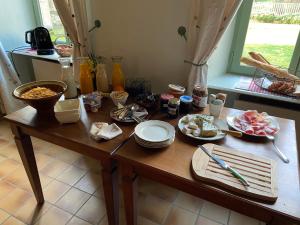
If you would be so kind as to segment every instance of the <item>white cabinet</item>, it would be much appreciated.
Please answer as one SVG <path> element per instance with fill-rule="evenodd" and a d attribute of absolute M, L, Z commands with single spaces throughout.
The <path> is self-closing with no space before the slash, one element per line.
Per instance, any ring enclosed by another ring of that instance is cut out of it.
<path fill-rule="evenodd" d="M 32 59 L 32 63 L 36 80 L 60 80 L 61 74 L 61 67 L 59 63 L 37 59 Z"/>

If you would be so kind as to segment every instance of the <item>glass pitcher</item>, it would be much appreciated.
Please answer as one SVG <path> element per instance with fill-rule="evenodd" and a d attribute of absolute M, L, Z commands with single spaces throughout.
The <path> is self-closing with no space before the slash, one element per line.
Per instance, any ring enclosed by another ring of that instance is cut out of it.
<path fill-rule="evenodd" d="M 79 77 L 80 82 L 80 86 L 81 94 L 85 94 L 92 93 L 93 91 L 93 81 L 90 66 L 88 60 L 89 62 L 89 58 L 87 57 L 81 57 L 77 59 L 80 60 L 80 79 Z"/>
<path fill-rule="evenodd" d="M 121 65 L 122 57 L 118 56 L 114 56 L 116 57 L 112 57 L 113 64 L 112 77 L 112 85 L 113 91 L 124 91 L 125 83 L 124 75 L 122 70 Z"/>
<path fill-rule="evenodd" d="M 77 89 L 75 81 L 72 67 L 70 66 L 71 62 L 71 58 L 69 57 L 61 57 L 57 60 L 60 62 L 61 66 L 61 80 L 67 84 L 67 89 L 64 95 L 66 99 L 71 98 L 76 98 L 77 96 Z"/>

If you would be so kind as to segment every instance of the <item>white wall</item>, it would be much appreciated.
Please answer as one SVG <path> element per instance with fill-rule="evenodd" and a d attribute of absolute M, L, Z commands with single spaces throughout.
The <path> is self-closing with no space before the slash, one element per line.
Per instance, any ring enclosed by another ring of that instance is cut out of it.
<path fill-rule="evenodd" d="M 0 40 L 4 46 L 5 50 L 11 50 L 17 47 L 25 45 L 25 31 L 34 28 L 36 25 L 32 2 L 31 0 L 1 0 L 0 26 Z"/>
<path fill-rule="evenodd" d="M 152 81 L 152 89 L 157 92 L 164 91 L 169 83 L 176 83 L 185 85 L 187 80 L 188 66 L 182 62 L 185 58 L 186 44 L 183 38 L 177 34 L 177 28 L 182 25 L 188 26 L 189 12 L 191 0 L 129 0 L 125 1 L 119 0 L 89 0 L 92 14 L 90 20 L 100 19 L 103 26 L 92 33 L 92 43 L 94 51 L 97 55 L 103 55 L 107 57 L 114 55 L 119 55 L 124 56 L 123 67 L 126 77 L 144 77 Z M 225 36 L 222 40 L 219 49 L 213 55 L 209 63 L 210 67 L 209 72 L 215 75 L 226 71 L 229 50 L 231 43 L 232 33 L 233 29 L 229 29 Z M 112 65 L 108 65 L 108 70 Z"/>

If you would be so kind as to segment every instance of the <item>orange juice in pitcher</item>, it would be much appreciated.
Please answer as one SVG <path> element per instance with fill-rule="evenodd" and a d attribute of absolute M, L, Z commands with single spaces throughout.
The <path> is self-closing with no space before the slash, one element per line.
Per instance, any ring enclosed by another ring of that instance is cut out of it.
<path fill-rule="evenodd" d="M 80 86 L 81 94 L 87 94 L 93 92 L 93 83 L 91 71 L 88 61 L 90 59 L 87 57 L 81 57 L 80 60 Z"/>
<path fill-rule="evenodd" d="M 112 77 L 112 85 L 113 91 L 124 91 L 125 85 L 125 80 L 124 75 L 122 71 L 121 66 L 122 57 L 116 56 L 114 57 L 112 57 L 113 64 Z"/>

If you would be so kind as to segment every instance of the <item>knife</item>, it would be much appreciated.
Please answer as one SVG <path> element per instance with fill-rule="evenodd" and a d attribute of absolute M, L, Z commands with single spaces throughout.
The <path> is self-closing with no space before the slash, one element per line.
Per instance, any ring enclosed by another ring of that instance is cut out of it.
<path fill-rule="evenodd" d="M 197 147 L 199 147 L 211 158 L 216 162 L 219 166 L 228 171 L 235 177 L 245 186 L 250 186 L 250 185 L 244 177 L 237 171 L 229 166 L 226 162 L 214 155 L 209 152 L 204 146 L 200 145 Z"/>

